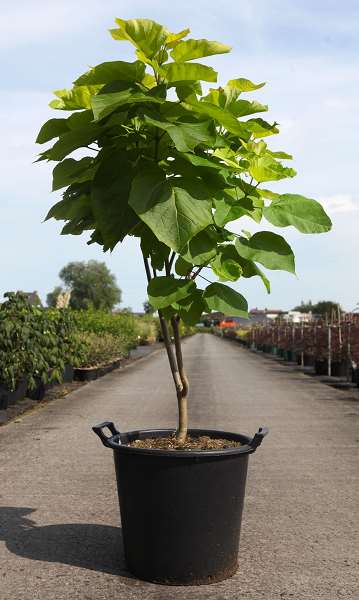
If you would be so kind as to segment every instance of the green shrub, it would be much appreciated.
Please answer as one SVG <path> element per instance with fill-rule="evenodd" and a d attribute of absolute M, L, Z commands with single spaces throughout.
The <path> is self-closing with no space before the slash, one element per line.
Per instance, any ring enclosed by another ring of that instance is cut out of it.
<path fill-rule="evenodd" d="M 125 353 L 136 346 L 138 341 L 139 332 L 136 321 L 136 317 L 130 313 L 122 313 L 114 314 L 103 311 L 95 311 L 89 310 L 87 311 L 81 311 L 74 313 L 78 330 L 84 332 L 90 332 L 102 335 L 108 333 L 116 337 L 121 343 Z"/>
<path fill-rule="evenodd" d="M 138 335 L 138 340 L 139 344 L 144 345 L 150 344 L 156 342 L 159 336 L 159 320 L 149 315 L 138 317 L 136 319 L 136 324 Z"/>
<path fill-rule="evenodd" d="M 79 332 L 76 336 L 82 349 L 81 363 L 80 367 L 91 367 L 102 366 L 110 363 L 114 360 L 121 357 L 125 354 L 124 348 L 118 336 L 113 335 L 105 332 L 100 335 L 93 332 Z"/>
<path fill-rule="evenodd" d="M 69 363 L 76 364 L 81 350 L 74 335 L 75 325 L 70 311 L 49 310 L 30 305 L 26 295 L 20 292 L 4 294 L 7 299 L 0 307 L 0 382 L 11 391 L 15 389 L 21 380 L 26 377 L 30 388 L 34 387 L 39 379 L 45 383 L 52 381 L 61 381 L 65 365 Z"/>

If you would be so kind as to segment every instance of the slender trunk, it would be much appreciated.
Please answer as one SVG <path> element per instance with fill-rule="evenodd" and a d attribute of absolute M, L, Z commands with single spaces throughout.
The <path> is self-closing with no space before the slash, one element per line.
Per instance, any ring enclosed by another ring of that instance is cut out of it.
<path fill-rule="evenodd" d="M 177 437 L 179 441 L 184 442 L 187 436 L 188 424 L 188 405 L 187 400 L 189 389 L 189 382 L 186 374 L 184 368 L 181 343 L 181 338 L 179 330 L 179 321 L 177 317 L 172 317 L 171 322 L 174 335 L 175 346 L 178 369 L 182 384 L 182 390 L 180 395 L 178 395 L 178 424 Z"/>
<path fill-rule="evenodd" d="M 184 370 L 181 346 L 181 341 L 177 319 L 173 317 L 172 325 L 175 343 L 175 354 L 174 352 L 169 333 L 167 322 L 163 315 L 162 311 L 158 310 L 160 325 L 164 343 L 166 350 L 171 371 L 175 386 L 178 405 L 178 419 L 177 438 L 180 442 L 184 442 L 186 438 L 188 425 L 187 404 L 188 384 L 188 380 Z M 147 279 L 149 283 L 152 279 L 148 259 L 143 257 Z M 169 274 L 171 269 L 170 264 L 166 261 L 166 273 Z"/>
<path fill-rule="evenodd" d="M 182 396 L 183 386 L 181 378 L 176 360 L 170 338 L 167 323 L 163 316 L 162 311 L 158 311 L 159 316 L 160 324 L 164 342 L 166 349 L 171 371 L 175 385 L 177 395 L 177 399 Z"/>

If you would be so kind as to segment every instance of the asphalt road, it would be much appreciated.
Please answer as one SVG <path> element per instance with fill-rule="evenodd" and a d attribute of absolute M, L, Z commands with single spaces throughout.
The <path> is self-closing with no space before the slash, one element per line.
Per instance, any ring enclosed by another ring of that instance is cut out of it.
<path fill-rule="evenodd" d="M 176 426 L 176 403 L 164 353 L 160 351 L 122 371 L 115 372 L 0 429 L 0 600 L 118 600 L 219 599 L 349 600 L 358 598 L 359 564 L 359 400 L 350 393 L 333 389 L 291 368 L 242 349 L 233 343 L 203 334 L 185 341 L 184 352 L 191 383 L 190 420 L 192 426 L 224 429 L 253 434 L 259 425 L 269 425 L 270 434 L 256 454 L 251 457 L 242 532 L 239 571 L 232 579 L 211 586 L 172 588 L 137 581 L 127 574 L 122 552 L 117 501 L 111 451 L 103 447 L 91 431 L 91 426 L 106 419 L 114 420 L 120 429 Z"/>

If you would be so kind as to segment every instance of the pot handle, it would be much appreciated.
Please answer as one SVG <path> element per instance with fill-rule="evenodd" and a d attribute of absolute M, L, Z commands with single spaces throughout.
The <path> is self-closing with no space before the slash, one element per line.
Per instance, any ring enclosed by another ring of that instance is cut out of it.
<path fill-rule="evenodd" d="M 92 430 L 98 435 L 104 446 L 112 448 L 112 446 L 110 442 L 114 436 L 120 433 L 116 428 L 113 422 L 107 421 L 104 422 L 98 425 L 92 427 Z M 112 434 L 112 436 L 108 437 L 105 434 L 103 430 L 105 428 L 109 429 Z"/>
<path fill-rule="evenodd" d="M 260 446 L 265 436 L 269 433 L 269 429 L 266 427 L 260 427 L 258 431 L 249 443 L 249 445 L 253 450 L 254 451 Z"/>

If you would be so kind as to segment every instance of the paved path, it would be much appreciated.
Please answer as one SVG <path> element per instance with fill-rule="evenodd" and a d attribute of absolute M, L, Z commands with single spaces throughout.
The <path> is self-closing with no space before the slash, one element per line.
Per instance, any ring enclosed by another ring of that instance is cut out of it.
<path fill-rule="evenodd" d="M 345 392 L 332 389 L 290 368 L 249 352 L 230 342 L 207 335 L 198 335 L 185 342 L 185 356 L 192 385 L 190 415 L 192 425 L 254 433 L 258 425 L 269 425 L 271 433 L 257 453 L 251 457 L 242 535 L 240 569 L 234 578 L 211 586 L 172 588 L 135 581 L 126 572 L 119 542 L 118 511 L 111 452 L 103 447 L 89 428 L 94 424 L 111 417 L 122 430 L 139 427 L 172 426 L 176 423 L 175 402 L 164 353 L 160 352 L 123 371 L 116 372 L 36 411 L 0 429 L 0 524 L 0 600 L 138 600 L 257 599 L 329 600 L 358 598 L 359 550 L 358 520 L 359 514 L 358 452 L 359 448 L 359 402 Z"/>

